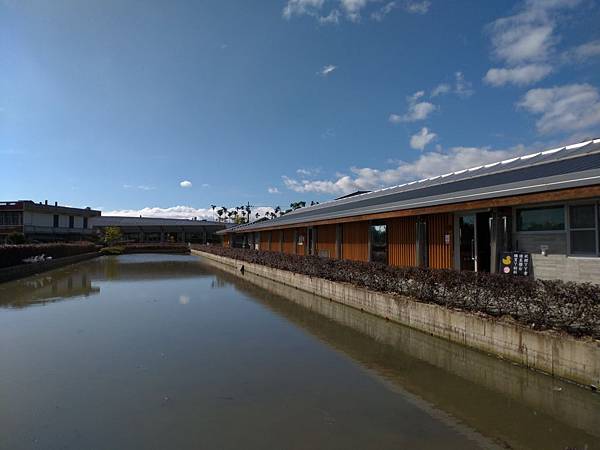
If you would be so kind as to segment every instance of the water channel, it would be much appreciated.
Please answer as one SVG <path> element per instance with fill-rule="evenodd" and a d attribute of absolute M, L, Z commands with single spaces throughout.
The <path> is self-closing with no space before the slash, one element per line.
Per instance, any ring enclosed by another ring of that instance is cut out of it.
<path fill-rule="evenodd" d="M 600 448 L 600 396 L 582 388 L 424 334 L 329 301 L 249 274 L 243 279 L 222 271 L 194 256 L 156 255 L 128 255 L 99 258 L 0 286 L 0 449 L 321 449 L 515 448 L 529 449 Z"/>

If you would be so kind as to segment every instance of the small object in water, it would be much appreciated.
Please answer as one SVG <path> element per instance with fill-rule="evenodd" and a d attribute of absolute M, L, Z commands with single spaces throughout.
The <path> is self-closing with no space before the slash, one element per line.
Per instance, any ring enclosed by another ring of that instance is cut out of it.
<path fill-rule="evenodd" d="M 590 385 L 591 390 L 595 392 L 599 389 L 598 388 L 597 386 L 592 384 L 593 385 Z"/>
<path fill-rule="evenodd" d="M 553 390 L 557 392 L 561 392 L 562 390 L 562 388 L 560 387 L 554 387 Z"/>
<path fill-rule="evenodd" d="M 243 264 L 240 269 L 240 271 L 243 275 L 245 271 L 245 268 Z"/>

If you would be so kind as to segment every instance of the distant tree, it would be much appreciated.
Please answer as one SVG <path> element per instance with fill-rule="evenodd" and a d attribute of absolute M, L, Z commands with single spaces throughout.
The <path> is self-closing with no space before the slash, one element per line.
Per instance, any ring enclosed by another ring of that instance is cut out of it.
<path fill-rule="evenodd" d="M 255 216 L 257 220 L 260 216 L 260 214 L 258 211 L 255 215 Z"/>
<path fill-rule="evenodd" d="M 104 229 L 104 241 L 106 245 L 113 245 L 117 242 L 121 241 L 123 237 L 121 229 L 118 227 L 109 226 Z"/>
<path fill-rule="evenodd" d="M 219 216 L 219 221 L 222 221 L 223 219 L 222 217 L 224 213 L 224 210 L 221 208 L 216 211 L 218 216 Z"/>
<path fill-rule="evenodd" d="M 300 201 L 298 202 L 294 202 L 290 204 L 290 208 L 293 210 L 299 209 L 304 207 L 306 206 L 306 202 L 304 201 Z"/>
<path fill-rule="evenodd" d="M 214 205 L 211 205 L 211 206 L 213 213 L 213 221 L 215 218 L 215 211 L 216 205 L 212 204 Z"/>
<path fill-rule="evenodd" d="M 274 210 L 274 213 L 277 215 L 281 215 L 281 210 L 280 206 L 276 206 Z"/>
<path fill-rule="evenodd" d="M 311 202 L 310 206 L 314 206 L 319 204 L 319 202 L 317 201 L 311 201 Z"/>

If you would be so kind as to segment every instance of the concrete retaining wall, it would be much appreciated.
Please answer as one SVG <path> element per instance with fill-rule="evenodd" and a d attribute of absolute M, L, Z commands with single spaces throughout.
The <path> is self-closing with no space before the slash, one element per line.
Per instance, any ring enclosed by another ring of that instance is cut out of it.
<path fill-rule="evenodd" d="M 600 341 L 577 339 L 566 335 L 550 332 L 538 332 L 508 321 L 489 318 L 470 313 L 448 309 L 441 306 L 417 302 L 407 297 L 397 296 L 371 291 L 346 283 L 341 283 L 276 269 L 192 250 L 193 254 L 199 255 L 210 261 L 235 269 L 238 273 L 243 264 L 245 271 L 309 292 L 445 339 L 545 372 L 552 375 L 586 385 L 600 386 Z"/>
<path fill-rule="evenodd" d="M 87 253 L 45 261 L 37 263 L 25 264 L 0 269 L 0 283 L 14 280 L 62 267 L 99 256 L 100 256 L 100 252 L 90 252 L 92 253 Z"/>

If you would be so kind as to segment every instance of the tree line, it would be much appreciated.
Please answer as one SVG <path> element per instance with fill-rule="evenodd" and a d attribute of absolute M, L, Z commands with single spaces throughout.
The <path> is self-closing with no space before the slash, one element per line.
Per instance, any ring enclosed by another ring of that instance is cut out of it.
<path fill-rule="evenodd" d="M 217 221 L 222 222 L 229 222 L 238 224 L 249 223 L 253 217 L 256 220 L 268 220 L 283 216 L 288 213 L 301 208 L 306 207 L 307 203 L 305 201 L 291 202 L 289 208 L 284 210 L 280 206 L 276 206 L 273 211 L 267 211 L 262 215 L 258 212 L 252 213 L 252 209 L 256 206 L 248 204 L 237 206 L 233 208 L 228 208 L 224 206 L 219 207 L 213 204 L 210 206 Z M 310 206 L 313 206 L 319 204 L 319 202 L 311 201 Z"/>

